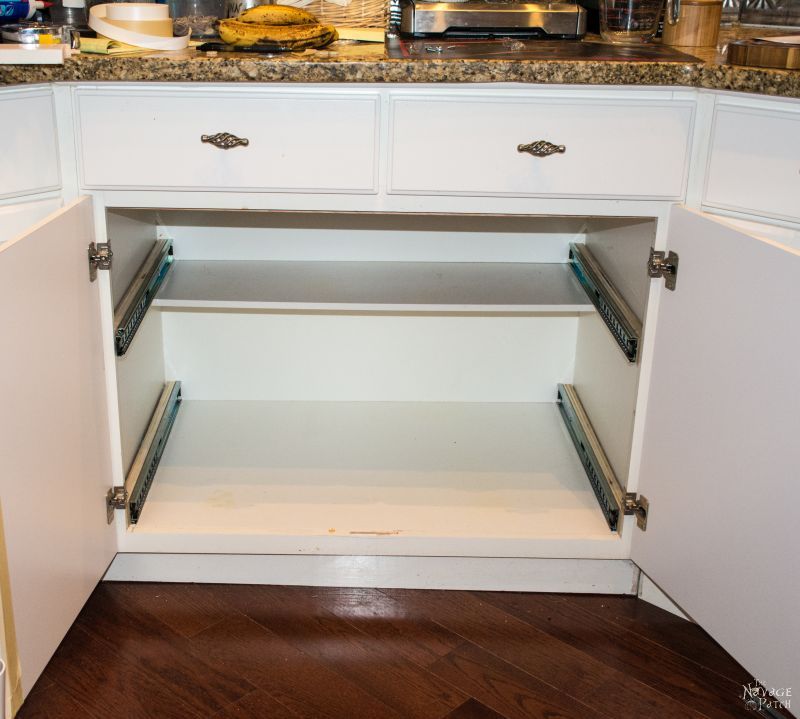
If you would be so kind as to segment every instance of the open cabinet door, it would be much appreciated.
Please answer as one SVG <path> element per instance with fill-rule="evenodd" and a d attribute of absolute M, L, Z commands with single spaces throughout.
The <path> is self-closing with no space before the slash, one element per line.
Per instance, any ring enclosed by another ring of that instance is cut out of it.
<path fill-rule="evenodd" d="M 653 373 L 648 402 L 639 490 L 650 502 L 647 531 L 634 530 L 632 557 L 642 570 L 767 688 L 800 690 L 800 251 L 744 233 L 708 216 L 676 206 L 671 216 L 667 245 L 680 256 L 676 291 L 662 291 L 657 318 Z"/>
<path fill-rule="evenodd" d="M 94 235 L 91 198 L 84 197 L 49 216 L 25 234 L 0 246 L 0 413 L 0 506 L 4 525 L 11 603 L 4 611 L 13 611 L 23 690 L 27 694 L 115 554 L 115 534 L 106 521 L 105 496 L 111 482 L 98 284 L 90 283 L 87 248 Z"/>

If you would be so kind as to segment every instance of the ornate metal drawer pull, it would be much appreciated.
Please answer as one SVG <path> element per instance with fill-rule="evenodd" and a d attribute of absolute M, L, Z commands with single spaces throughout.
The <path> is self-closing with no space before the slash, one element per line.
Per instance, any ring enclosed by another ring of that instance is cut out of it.
<path fill-rule="evenodd" d="M 545 157 L 556 153 L 561 154 L 565 153 L 566 149 L 565 145 L 556 145 L 544 140 L 539 140 L 528 144 L 522 144 L 518 145 L 517 149 L 519 153 L 528 153 L 537 157 Z"/>
<path fill-rule="evenodd" d="M 224 132 L 211 135 L 201 135 L 201 142 L 211 144 L 218 148 L 227 150 L 240 145 L 245 146 L 249 146 L 249 140 L 246 138 L 240 138 L 230 133 Z"/>

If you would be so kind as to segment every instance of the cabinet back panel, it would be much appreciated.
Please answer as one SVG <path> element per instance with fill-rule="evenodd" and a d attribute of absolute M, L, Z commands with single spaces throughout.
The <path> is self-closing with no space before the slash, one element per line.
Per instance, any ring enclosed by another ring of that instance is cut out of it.
<path fill-rule="evenodd" d="M 572 382 L 578 317 L 572 316 L 499 317 L 314 315 L 173 311 L 163 313 L 166 370 L 168 379 L 181 379 L 186 399 L 255 400 L 522 402 L 554 402 L 557 382 Z"/>
<path fill-rule="evenodd" d="M 159 236 L 173 239 L 176 258 L 186 260 L 293 260 L 463 262 L 566 262 L 569 242 L 574 241 L 584 225 L 583 218 L 426 215 L 318 213 L 189 212 L 188 211 L 160 212 Z"/>

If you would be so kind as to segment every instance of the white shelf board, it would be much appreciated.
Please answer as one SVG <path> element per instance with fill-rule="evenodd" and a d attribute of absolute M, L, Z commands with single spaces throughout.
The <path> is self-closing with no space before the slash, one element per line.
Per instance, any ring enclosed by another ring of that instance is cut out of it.
<path fill-rule="evenodd" d="M 157 307 L 330 311 L 497 313 L 594 312 L 593 306 L 566 264 L 544 263 L 364 262 L 176 260 L 154 303 Z"/>
<path fill-rule="evenodd" d="M 324 552 L 331 539 L 381 540 L 379 553 L 398 553 L 391 546 L 415 546 L 420 553 L 431 553 L 431 547 L 446 549 L 449 539 L 468 551 L 474 543 L 489 540 L 493 551 L 503 552 L 504 543 L 537 540 L 560 541 L 563 552 L 588 540 L 610 545 L 620 540 L 607 526 L 554 403 L 328 402 L 200 401 L 184 400 L 138 524 L 128 536 L 145 540 L 146 535 L 216 536 L 218 541 L 202 545 L 225 551 L 243 551 L 266 544 L 236 542 L 236 537 L 293 537 L 298 547 L 308 538 L 313 550 Z M 129 543 L 127 551 L 191 551 L 174 542 Z M 429 540 L 414 545 L 408 538 Z"/>

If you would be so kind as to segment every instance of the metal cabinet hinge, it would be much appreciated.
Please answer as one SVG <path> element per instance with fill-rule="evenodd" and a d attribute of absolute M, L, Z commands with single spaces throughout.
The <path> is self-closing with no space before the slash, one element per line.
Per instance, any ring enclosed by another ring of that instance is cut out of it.
<path fill-rule="evenodd" d="M 90 281 L 93 282 L 97 279 L 97 269 L 107 270 L 111 269 L 113 254 L 111 249 L 110 242 L 104 243 L 99 243 L 91 242 L 88 247 L 88 254 Z"/>
<path fill-rule="evenodd" d="M 624 515 L 635 515 L 636 519 L 637 525 L 642 531 L 646 530 L 649 510 L 649 502 L 646 497 L 632 493 L 626 493 L 624 499 Z"/>
<path fill-rule="evenodd" d="M 108 490 L 106 497 L 106 502 L 107 520 L 108 524 L 112 523 L 114 516 L 114 511 L 118 509 L 125 509 L 128 498 L 128 493 L 124 486 L 115 486 Z"/>
<path fill-rule="evenodd" d="M 656 251 L 651 247 L 648 263 L 648 275 L 652 278 L 664 278 L 667 290 L 675 290 L 679 258 L 675 252 L 670 251 L 666 253 L 663 251 Z"/>

